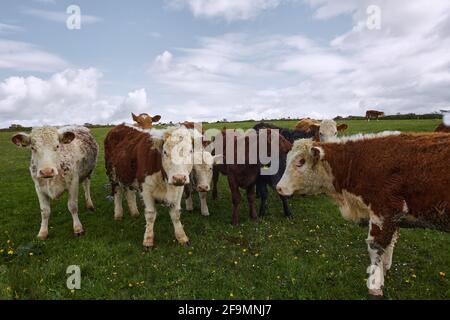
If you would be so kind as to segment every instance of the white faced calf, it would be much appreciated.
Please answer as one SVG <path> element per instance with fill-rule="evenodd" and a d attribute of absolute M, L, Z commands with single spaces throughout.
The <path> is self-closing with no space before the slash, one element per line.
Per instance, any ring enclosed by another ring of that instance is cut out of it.
<path fill-rule="evenodd" d="M 48 222 L 50 214 L 50 200 L 57 199 L 68 189 L 69 194 L 68 207 L 73 219 L 74 234 L 78 236 L 84 233 L 83 228 L 78 216 L 78 197 L 79 183 L 82 182 L 85 192 L 86 207 L 90 210 L 94 209 L 90 194 L 90 177 L 95 167 L 98 151 L 98 145 L 88 129 L 83 127 L 69 127 L 58 129 L 51 127 L 33 128 L 30 134 L 20 133 L 12 136 L 12 142 L 18 146 L 28 147 L 32 149 L 30 171 L 39 201 L 42 219 L 40 230 L 37 237 L 44 241 L 48 235 Z"/>

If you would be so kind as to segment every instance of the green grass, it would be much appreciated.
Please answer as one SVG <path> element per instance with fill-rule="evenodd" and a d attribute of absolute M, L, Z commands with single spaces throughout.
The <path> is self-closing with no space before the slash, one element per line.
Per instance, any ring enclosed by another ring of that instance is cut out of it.
<path fill-rule="evenodd" d="M 219 199 L 215 202 L 208 198 L 211 216 L 207 218 L 200 216 L 197 199 L 195 213 L 183 213 L 182 220 L 191 243 L 191 248 L 183 248 L 176 243 L 172 225 L 166 208 L 160 207 L 155 226 L 155 250 L 145 252 L 142 243 L 145 222 L 141 212 L 139 219 L 132 219 L 126 212 L 124 221 L 113 220 L 113 204 L 105 199 L 109 194 L 103 161 L 103 147 L 100 155 L 92 186 L 95 213 L 86 213 L 84 202 L 80 201 L 80 218 L 86 230 L 86 236 L 79 238 L 72 237 L 72 219 L 66 207 L 66 197 L 52 203 L 49 240 L 42 242 L 35 239 L 40 223 L 40 216 L 38 202 L 28 170 L 30 150 L 14 147 L 9 140 L 12 133 L 0 133 L 0 251 L 0 299 L 257 299 L 366 299 L 365 272 L 369 262 L 365 241 L 367 230 L 347 222 L 341 217 L 335 204 L 324 196 L 292 198 L 290 204 L 295 215 L 295 220 L 286 220 L 283 216 L 280 200 L 271 192 L 268 217 L 256 222 L 250 221 L 245 200 L 241 209 L 241 227 L 231 227 L 231 205 L 230 194 L 224 178 L 220 180 Z M 450 299 L 450 235 L 427 230 L 402 230 L 400 239 L 394 253 L 394 264 L 386 279 L 386 297 L 390 299 Z M 416 131 L 430 131 L 438 124 L 437 120 L 405 120 L 401 121 L 348 121 L 350 133 L 389 130 Z M 72 292 L 66 288 L 66 268 L 70 265 L 80 265 L 82 274 L 82 289 Z M 94 129 L 93 132 L 101 147 L 108 129 Z M 294 127 L 295 121 L 274 122 L 287 127 Z M 254 126 L 252 122 L 237 124 L 245 129 Z M 439 272 L 446 272 L 447 278 L 440 277 Z M 237 126 L 231 122 L 228 127 Z"/>

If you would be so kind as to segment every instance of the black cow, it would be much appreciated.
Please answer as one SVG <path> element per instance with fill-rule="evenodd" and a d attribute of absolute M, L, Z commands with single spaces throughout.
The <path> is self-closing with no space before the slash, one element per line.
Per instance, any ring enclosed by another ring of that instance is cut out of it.
<path fill-rule="evenodd" d="M 261 199 L 261 203 L 259 213 L 261 217 L 267 214 L 268 206 L 267 207 L 268 189 L 268 185 L 274 189 L 285 171 L 287 154 L 285 153 L 280 153 L 279 164 L 279 168 L 277 173 L 273 175 L 259 175 L 256 184 L 256 194 Z M 314 132 L 306 132 L 281 128 L 269 123 L 259 123 L 252 128 L 256 131 L 263 129 L 275 129 L 279 130 L 279 133 L 291 143 L 299 139 L 303 139 L 314 138 Z M 287 197 L 279 195 L 282 202 L 285 216 L 289 218 L 292 217 L 292 213 L 289 207 Z"/>

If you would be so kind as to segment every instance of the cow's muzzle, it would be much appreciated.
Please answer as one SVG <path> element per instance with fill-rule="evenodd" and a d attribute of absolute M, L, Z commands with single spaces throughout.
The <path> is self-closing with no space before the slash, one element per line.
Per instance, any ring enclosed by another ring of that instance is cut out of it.
<path fill-rule="evenodd" d="M 45 178 L 47 179 L 55 177 L 57 174 L 57 173 L 56 169 L 52 168 L 46 168 L 39 170 L 38 175 L 39 173 L 39 178 Z"/>
<path fill-rule="evenodd" d="M 200 192 L 208 192 L 210 190 L 210 186 L 208 185 L 200 185 L 197 187 L 197 191 Z"/>
<path fill-rule="evenodd" d="M 187 184 L 189 182 L 187 176 L 183 175 L 174 175 L 172 178 L 172 184 L 176 186 L 183 186 Z"/>
<path fill-rule="evenodd" d="M 276 190 L 280 195 L 285 196 L 291 196 L 292 194 L 292 192 L 290 192 L 284 187 L 280 185 L 277 185 L 276 188 Z"/>

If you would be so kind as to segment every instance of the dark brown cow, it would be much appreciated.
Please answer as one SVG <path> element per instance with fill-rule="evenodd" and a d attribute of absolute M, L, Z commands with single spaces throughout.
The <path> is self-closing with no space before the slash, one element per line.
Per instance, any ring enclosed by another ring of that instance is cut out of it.
<path fill-rule="evenodd" d="M 223 174 L 227 176 L 228 182 L 232 195 L 233 208 L 232 217 L 232 224 L 236 226 L 239 225 L 239 207 L 241 200 L 241 196 L 239 188 L 245 189 L 246 191 L 250 217 L 257 220 L 257 215 L 254 201 L 255 197 L 255 187 L 257 179 L 260 174 L 262 165 L 258 155 L 257 164 L 251 164 L 249 160 L 249 153 L 251 140 L 249 136 L 237 133 L 237 136 L 232 137 L 234 140 L 234 159 L 231 164 L 227 163 L 227 152 L 226 148 L 228 136 L 225 129 L 221 134 L 221 138 L 223 142 L 223 151 L 215 149 L 216 157 L 221 156 L 223 164 L 216 164 L 216 169 Z M 290 149 L 291 145 L 286 139 L 276 133 L 275 135 L 279 140 L 279 152 L 287 153 Z M 243 164 L 239 164 L 237 160 L 237 152 L 239 143 L 243 141 L 245 144 L 245 152 Z M 271 151 L 271 130 L 267 129 L 267 150 Z M 259 136 L 261 133 L 256 134 L 256 150 L 259 155 Z M 215 144 L 219 136 L 214 138 Z"/>
<path fill-rule="evenodd" d="M 435 132 L 439 132 L 450 133 L 450 126 L 446 126 L 444 122 L 442 122 L 435 130 Z"/>
<path fill-rule="evenodd" d="M 296 142 L 288 156 L 286 171 L 276 188 L 279 193 L 287 196 L 297 191 L 301 194 L 327 193 L 337 202 L 344 218 L 355 221 L 368 220 L 370 227 L 367 241 L 371 262 L 368 281 L 369 293 L 375 296 L 383 296 L 384 273 L 391 268 L 393 248 L 398 236 L 398 231 L 400 226 L 433 228 L 450 233 L 450 135 L 442 133 L 420 134 L 386 134 L 364 135 L 339 139 L 335 142 L 327 143 L 315 143 L 306 140 Z"/>
<path fill-rule="evenodd" d="M 380 120 L 379 119 L 379 117 L 383 117 L 385 115 L 384 112 L 373 110 L 368 110 L 366 113 L 366 120 L 369 121 L 372 119 Z"/>
<path fill-rule="evenodd" d="M 188 240 L 180 220 L 181 201 L 184 185 L 189 183 L 189 175 L 192 169 L 192 136 L 188 129 L 172 127 L 164 130 L 143 130 L 125 125 L 119 125 L 110 131 L 105 140 L 105 162 L 107 174 L 110 179 L 115 200 L 115 218 L 123 216 L 121 192 L 126 188 L 128 204 L 133 203 L 134 190 L 140 190 L 145 206 L 146 229 L 143 243 L 145 247 L 152 247 L 154 240 L 153 227 L 156 217 L 156 210 L 155 201 L 162 201 L 170 207 L 170 215 L 174 225 L 176 238 L 183 245 L 187 244 Z"/>

